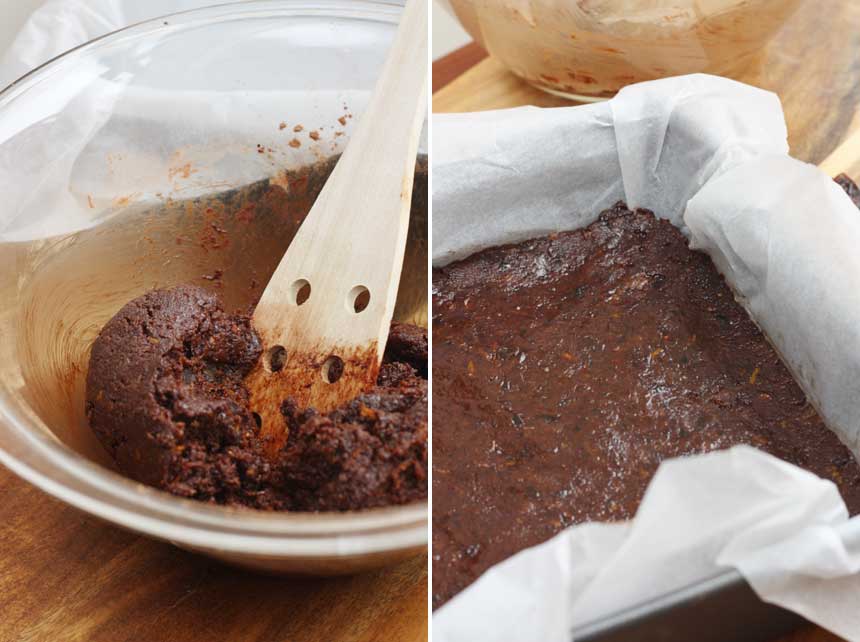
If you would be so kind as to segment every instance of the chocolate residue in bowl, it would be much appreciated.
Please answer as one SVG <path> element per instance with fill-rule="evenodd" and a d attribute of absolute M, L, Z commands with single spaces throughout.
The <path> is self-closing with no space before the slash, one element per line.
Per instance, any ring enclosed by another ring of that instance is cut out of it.
<path fill-rule="evenodd" d="M 852 515 L 860 512 L 860 467 L 846 446 L 828 429 L 761 332 L 738 303 L 707 255 L 690 250 L 680 230 L 644 210 L 630 211 L 619 203 L 586 228 L 512 245 L 490 248 L 433 272 L 433 350 L 434 471 L 433 484 L 433 603 L 438 608 L 496 563 L 577 523 L 631 519 L 661 460 L 749 444 L 836 483 Z"/>
<path fill-rule="evenodd" d="M 285 423 L 291 430 L 286 446 L 273 458 L 267 458 L 243 380 L 260 357 L 261 345 L 247 314 L 226 314 L 216 296 L 195 286 L 179 286 L 171 289 L 151 291 L 127 304 L 105 325 L 93 346 L 87 380 L 87 415 L 91 428 L 125 475 L 179 496 L 228 505 L 241 505 L 261 509 L 314 511 L 355 509 L 419 501 L 427 497 L 427 383 L 408 362 L 386 359 L 374 388 L 327 414 L 297 410 L 289 399 L 284 402 Z M 411 326 L 393 326 L 391 341 L 426 371 L 426 333 Z"/>
<path fill-rule="evenodd" d="M 157 249 L 140 260 L 149 272 L 148 260 L 173 268 L 171 278 L 160 277 L 157 282 L 169 284 L 188 282 L 209 288 L 214 284 L 208 277 L 220 271 L 222 278 L 214 280 L 226 309 L 244 308 L 255 303 L 262 291 L 250 291 L 246 285 L 253 280 L 264 285 L 275 269 L 304 218 L 311 208 L 339 158 L 335 156 L 308 166 L 281 171 L 275 176 L 241 187 L 187 201 L 171 201 L 146 216 L 150 222 L 144 224 L 148 231 L 153 228 L 157 234 L 172 232 L 169 243 L 177 249 L 166 265 L 163 250 Z M 400 282 L 395 319 L 412 321 L 425 326 L 427 315 L 427 220 L 428 182 L 426 157 L 419 157 L 416 161 L 406 256 Z M 180 277 L 174 275 L 180 265 L 184 265 Z"/>

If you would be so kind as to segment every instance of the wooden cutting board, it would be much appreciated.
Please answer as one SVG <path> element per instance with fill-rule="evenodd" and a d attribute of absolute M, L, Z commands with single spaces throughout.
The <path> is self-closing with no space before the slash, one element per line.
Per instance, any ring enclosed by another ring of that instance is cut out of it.
<path fill-rule="evenodd" d="M 789 143 L 794 157 L 819 165 L 828 173 L 844 172 L 860 180 L 860 33 L 860 3 L 855 0 L 808 0 L 767 47 L 763 66 L 739 80 L 776 92 L 782 100 L 789 132 Z M 530 105 L 545 107 L 569 106 L 573 103 L 534 88 L 512 74 L 476 44 L 472 43 L 433 64 L 433 109 L 434 113 L 480 111 Z M 778 642 L 836 642 L 841 639 L 816 627 L 810 627 Z"/>
<path fill-rule="evenodd" d="M 42 493 L 0 466 L 0 642 L 342 642 L 418 642 L 427 640 L 427 555 L 422 555 L 392 568 L 351 577 L 324 579 L 295 579 L 263 576 L 239 570 L 117 528 L 78 511 Z"/>

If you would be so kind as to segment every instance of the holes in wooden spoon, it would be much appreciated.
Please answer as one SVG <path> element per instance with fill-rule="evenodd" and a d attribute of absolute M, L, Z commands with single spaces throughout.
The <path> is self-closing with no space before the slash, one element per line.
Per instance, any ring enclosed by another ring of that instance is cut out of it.
<path fill-rule="evenodd" d="M 351 289 L 348 295 L 347 302 L 347 308 L 356 313 L 356 314 L 362 312 L 368 307 L 370 300 L 370 292 L 365 286 L 359 285 Z"/>
<path fill-rule="evenodd" d="M 344 369 L 344 362 L 339 356 L 332 355 L 325 361 L 322 367 L 321 373 L 324 381 L 331 384 L 336 383 L 342 376 Z"/>
<path fill-rule="evenodd" d="M 257 413 L 253 411 L 252 416 L 258 428 L 261 428 L 262 424 L 262 420 L 261 416 Z"/>
<path fill-rule="evenodd" d="M 266 354 L 266 365 L 269 371 L 276 373 L 282 370 L 287 361 L 287 350 L 282 346 L 278 345 L 271 348 Z"/>
<path fill-rule="evenodd" d="M 290 289 L 290 302 L 298 306 L 304 304 L 309 299 L 311 292 L 311 284 L 305 279 L 298 279 L 291 284 Z"/>

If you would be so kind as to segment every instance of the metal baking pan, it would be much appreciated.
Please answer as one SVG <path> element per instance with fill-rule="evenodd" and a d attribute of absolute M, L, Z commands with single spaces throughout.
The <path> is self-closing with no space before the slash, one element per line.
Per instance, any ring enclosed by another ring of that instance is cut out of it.
<path fill-rule="evenodd" d="M 729 642 L 734 640 L 746 642 L 771 642 L 810 623 L 801 616 L 777 606 L 763 602 L 739 572 L 733 569 L 720 572 L 712 577 L 602 618 L 597 619 L 573 630 L 570 637 L 577 642 Z M 855 556 L 860 549 L 860 515 L 836 527 L 844 547 L 844 554 Z"/>
<path fill-rule="evenodd" d="M 583 642 L 724 642 L 741 639 L 745 642 L 770 642 L 803 626 L 807 622 L 803 618 L 780 607 L 763 602 L 737 571 L 730 570 L 617 613 L 576 628 L 572 633 L 572 640 Z"/>

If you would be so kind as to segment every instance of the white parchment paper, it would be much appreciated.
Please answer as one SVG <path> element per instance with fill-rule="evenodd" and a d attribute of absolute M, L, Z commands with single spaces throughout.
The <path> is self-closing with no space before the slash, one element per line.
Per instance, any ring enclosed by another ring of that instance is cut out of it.
<path fill-rule="evenodd" d="M 17 242 L 76 232 L 98 224 L 126 203 L 159 205 L 166 198 L 185 199 L 243 185 L 341 153 L 368 97 L 385 49 L 374 42 L 382 36 L 372 28 L 339 30 L 323 22 L 285 21 L 260 26 L 254 19 L 217 28 L 184 30 L 179 34 L 165 28 L 147 36 L 133 52 L 106 51 L 69 58 L 54 65 L 52 75 L 38 86 L 25 78 L 0 98 L 0 178 L 4 199 L 0 214 L 0 242 Z M 10 48 L 0 56 L 0 90 L 47 60 L 112 31 L 167 14 L 219 4 L 208 0 L 48 0 L 29 17 Z M 313 65 L 284 63 L 273 51 L 272 40 L 305 51 L 310 42 L 318 52 Z M 300 148 L 288 146 L 296 123 L 304 125 Z M 345 104 L 356 118 L 346 126 L 339 124 Z M 308 131 L 320 128 L 319 142 L 307 138 Z M 15 101 L 15 95 L 26 90 L 30 99 Z M 274 152 L 258 155 L 257 145 Z M 180 15 L 164 22 L 177 24 L 183 19 Z M 278 126 L 282 121 L 290 125 L 282 132 Z"/>
<path fill-rule="evenodd" d="M 789 158 L 782 109 L 775 95 L 722 78 L 694 75 L 631 86 L 606 104 L 548 110 L 533 108 L 435 117 L 433 168 L 433 261 L 440 266 L 485 247 L 587 225 L 606 207 L 623 198 L 631 207 L 647 207 L 680 227 L 693 247 L 709 253 L 757 324 L 763 329 L 828 424 L 858 456 L 860 445 L 860 213 L 838 186 L 816 168 Z M 631 523 L 579 525 L 494 567 L 434 614 L 434 640 L 569 640 L 571 630 L 606 615 L 717 574 L 722 567 L 738 567 L 763 598 L 789 608 L 851 640 L 860 640 L 860 575 L 860 524 L 850 520 L 834 484 L 749 447 L 737 449 L 665 462 L 653 480 L 636 518 Z"/>

